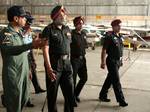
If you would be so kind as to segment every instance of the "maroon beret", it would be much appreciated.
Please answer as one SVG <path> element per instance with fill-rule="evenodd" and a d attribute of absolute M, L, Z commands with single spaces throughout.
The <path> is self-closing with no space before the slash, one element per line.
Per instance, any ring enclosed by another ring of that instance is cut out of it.
<path fill-rule="evenodd" d="M 81 23 L 81 20 L 84 24 L 84 20 L 82 16 L 77 16 L 79 17 L 75 17 L 73 20 L 74 26 L 76 26 Z"/>
<path fill-rule="evenodd" d="M 58 5 L 52 10 L 51 14 L 51 18 L 54 20 L 57 18 L 60 13 L 60 12 L 64 12 L 66 15 L 66 10 L 62 5 Z"/>
<path fill-rule="evenodd" d="M 111 24 L 112 27 L 115 26 L 119 25 L 121 22 L 121 20 L 120 19 L 116 19 L 112 21 Z"/>

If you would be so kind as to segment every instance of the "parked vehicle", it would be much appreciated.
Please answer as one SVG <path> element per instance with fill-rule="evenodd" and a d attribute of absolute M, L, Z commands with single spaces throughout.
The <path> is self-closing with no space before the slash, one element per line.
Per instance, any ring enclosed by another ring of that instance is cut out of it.
<path fill-rule="evenodd" d="M 96 43 L 100 42 L 100 40 L 102 36 L 100 30 L 93 26 L 89 25 L 85 25 L 84 27 L 83 25 L 83 31 L 85 31 L 87 35 L 87 41 L 90 48 L 91 46 L 92 50 L 95 50 L 96 44 Z"/>

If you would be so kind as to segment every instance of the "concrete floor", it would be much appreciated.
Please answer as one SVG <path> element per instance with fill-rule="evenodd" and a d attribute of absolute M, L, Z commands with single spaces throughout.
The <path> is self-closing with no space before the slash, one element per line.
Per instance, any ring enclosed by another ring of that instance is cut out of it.
<path fill-rule="evenodd" d="M 150 62 L 150 58 L 149 51 L 141 51 L 133 52 L 128 50 L 124 50 L 124 65 L 120 70 L 120 76 L 124 94 L 127 102 L 129 103 L 129 106 L 124 108 L 118 106 L 118 104 L 115 99 L 115 95 L 114 94 L 113 89 L 110 89 L 108 96 L 111 100 L 111 102 L 109 103 L 99 102 L 98 99 L 99 92 L 104 81 L 108 70 L 104 70 L 100 69 L 100 56 L 101 48 L 95 48 L 97 49 L 93 51 L 89 49 L 87 51 L 87 56 L 86 54 L 87 59 L 88 73 L 88 80 L 83 90 L 80 95 L 81 103 L 79 103 L 77 108 L 75 108 L 75 112 L 150 112 Z M 35 105 L 35 107 L 33 108 L 24 108 L 23 112 L 41 112 L 41 109 L 45 99 L 46 95 L 45 93 L 39 94 L 34 94 L 34 90 L 32 84 L 31 87 L 31 95 L 32 101 Z M 43 60 L 42 55 L 36 55 L 37 64 L 38 77 L 40 81 L 41 86 L 45 89 L 45 77 L 43 65 Z M 63 106 L 64 100 L 60 89 L 59 89 L 57 102 L 58 106 L 58 110 L 59 112 L 63 112 Z M 6 112 L 5 107 L 4 109 L 1 103 L 0 104 L 0 112 Z M 2 94 L 2 88 L 1 79 L 0 81 L 0 94 Z M 47 106 L 46 104 L 44 111 L 45 112 L 47 112 Z M 2 65 L 3 64 L 0 64 L 0 69 Z M 1 74 L 0 77 L 1 78 Z"/>

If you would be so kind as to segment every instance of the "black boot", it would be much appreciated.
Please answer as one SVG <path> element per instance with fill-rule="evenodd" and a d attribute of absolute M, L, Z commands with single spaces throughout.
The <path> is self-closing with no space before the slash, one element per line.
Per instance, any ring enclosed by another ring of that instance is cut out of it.
<path fill-rule="evenodd" d="M 1 96 L 2 105 L 5 107 L 6 107 L 4 95 L 3 93 Z"/>
<path fill-rule="evenodd" d="M 99 97 L 99 100 L 103 102 L 110 102 L 111 100 L 106 97 L 107 98 L 103 97 Z"/>
<path fill-rule="evenodd" d="M 29 99 L 26 105 L 26 107 L 34 107 L 34 103 L 33 105 Z"/>
<path fill-rule="evenodd" d="M 77 95 L 75 98 L 78 103 L 80 102 L 80 99 Z"/>
<path fill-rule="evenodd" d="M 75 100 L 73 105 L 74 107 L 78 107 L 76 100 Z"/>
<path fill-rule="evenodd" d="M 127 105 L 129 104 L 124 101 L 120 102 L 119 101 L 119 106 L 124 107 L 129 106 Z"/>
<path fill-rule="evenodd" d="M 41 89 L 36 90 L 35 93 L 36 94 L 42 93 L 47 91 L 46 90 L 39 88 Z"/>

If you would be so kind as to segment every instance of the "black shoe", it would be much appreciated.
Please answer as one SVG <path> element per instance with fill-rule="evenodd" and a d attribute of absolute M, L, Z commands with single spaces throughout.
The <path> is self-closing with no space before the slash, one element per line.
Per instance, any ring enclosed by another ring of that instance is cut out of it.
<path fill-rule="evenodd" d="M 29 100 L 26 105 L 26 107 L 34 107 L 34 103 L 33 105 Z"/>
<path fill-rule="evenodd" d="M 124 100 L 123 102 L 119 102 L 119 106 L 124 107 L 128 106 L 128 102 L 127 104 Z"/>
<path fill-rule="evenodd" d="M 99 100 L 103 102 L 110 102 L 111 100 L 107 98 L 103 98 L 99 97 Z"/>
<path fill-rule="evenodd" d="M 75 100 L 73 106 L 76 107 L 78 107 L 77 102 Z"/>
<path fill-rule="evenodd" d="M 5 108 L 6 106 L 6 105 L 4 101 L 4 95 L 5 94 L 1 95 L 1 98 L 2 104 Z"/>
<path fill-rule="evenodd" d="M 79 102 L 80 102 L 80 98 L 79 97 L 75 97 L 76 101 Z"/>
<path fill-rule="evenodd" d="M 38 89 L 40 90 L 36 90 L 35 93 L 36 94 L 42 93 L 47 91 L 43 89 Z"/>

